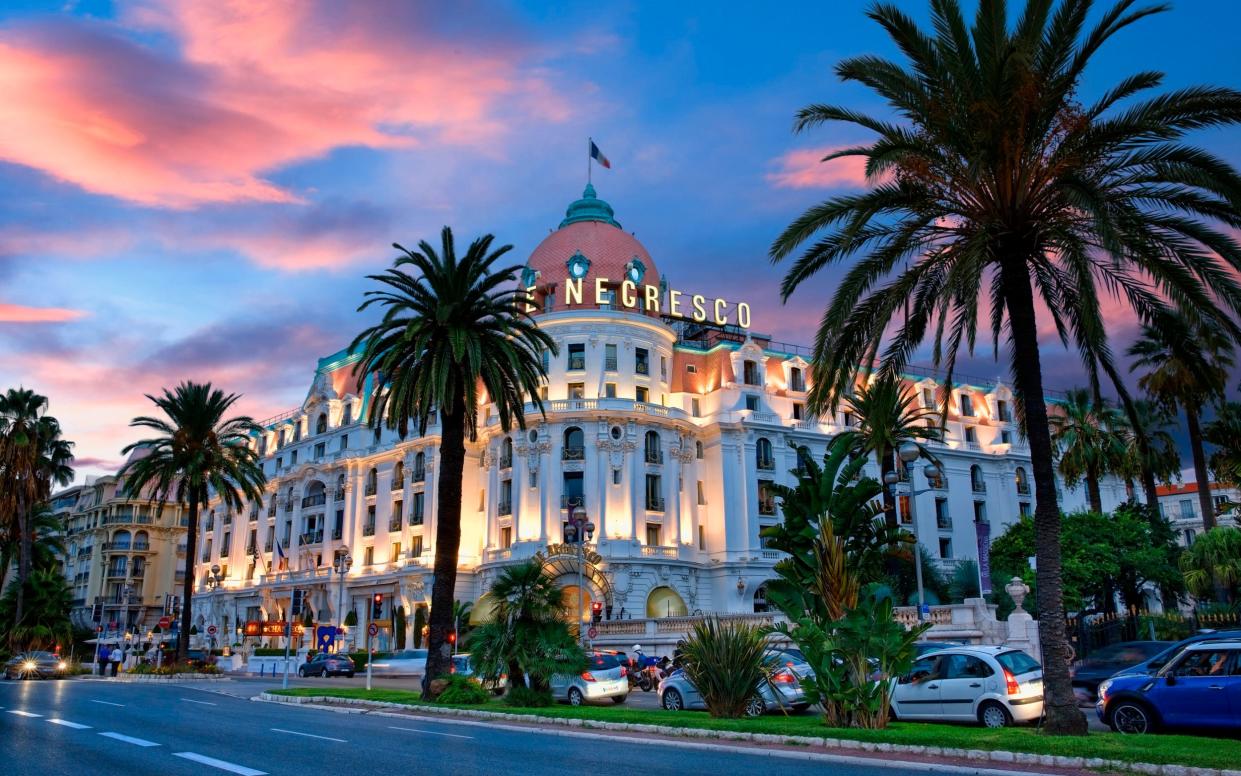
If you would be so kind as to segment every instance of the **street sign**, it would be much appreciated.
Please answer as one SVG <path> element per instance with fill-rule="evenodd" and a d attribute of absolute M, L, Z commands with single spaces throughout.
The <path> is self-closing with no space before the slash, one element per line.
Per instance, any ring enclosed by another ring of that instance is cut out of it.
<path fill-rule="evenodd" d="M 368 635 L 372 637 L 376 637 L 379 632 L 379 628 L 378 624 L 372 622 L 368 626 Z"/>
<path fill-rule="evenodd" d="M 217 626 L 213 625 L 209 625 L 206 630 L 207 636 L 214 636 L 217 634 L 218 630 Z"/>
<path fill-rule="evenodd" d="M 171 618 L 167 616 L 162 616 L 158 622 L 158 626 L 163 630 L 168 629 L 171 624 Z"/>
<path fill-rule="evenodd" d="M 588 639 L 594 639 L 597 635 L 597 629 L 594 627 L 590 627 L 587 632 Z"/>

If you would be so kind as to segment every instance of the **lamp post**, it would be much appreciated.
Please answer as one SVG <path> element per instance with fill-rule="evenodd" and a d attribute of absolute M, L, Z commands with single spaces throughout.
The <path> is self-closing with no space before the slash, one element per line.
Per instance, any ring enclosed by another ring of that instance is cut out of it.
<path fill-rule="evenodd" d="M 121 592 L 123 603 L 124 604 L 120 632 L 122 636 L 118 637 L 118 643 L 122 648 L 123 655 L 127 646 L 129 625 L 128 620 L 129 605 L 132 592 L 132 586 L 127 583 L 122 585 Z"/>
<path fill-rule="evenodd" d="M 343 642 L 343 635 L 345 614 L 344 610 L 345 578 L 352 565 L 352 559 L 347 546 L 341 546 L 335 551 L 334 564 L 334 570 L 338 577 L 339 581 L 338 610 L 341 624 L 338 633 Z"/>
<path fill-rule="evenodd" d="M 570 519 L 566 527 L 566 540 L 577 545 L 578 567 L 578 578 L 579 608 L 577 616 L 579 623 L 579 634 L 582 645 L 586 646 L 586 631 L 581 626 L 581 615 L 585 608 L 584 573 L 584 557 L 585 543 L 591 539 L 596 528 L 594 524 L 588 520 L 586 510 L 580 505 L 573 509 Z"/>
<path fill-rule="evenodd" d="M 918 599 L 918 615 L 919 621 L 923 620 L 925 603 L 920 541 L 916 502 L 917 496 L 931 491 L 931 489 L 915 490 L 911 471 L 909 482 L 910 514 L 915 542 L 915 571 Z M 921 451 L 916 443 L 906 441 L 897 451 L 903 466 L 910 464 L 920 456 Z M 940 474 L 939 466 L 929 462 L 924 468 L 924 473 L 929 481 Z M 885 484 L 894 489 L 899 480 L 899 475 L 895 472 L 889 472 L 883 476 Z"/>
<path fill-rule="evenodd" d="M 221 572 L 221 568 L 218 564 L 214 564 L 210 567 L 207 583 L 208 588 L 214 591 L 222 585 L 224 578 Z M 209 637 L 209 649 L 213 649 L 215 641 L 214 637 Z"/>

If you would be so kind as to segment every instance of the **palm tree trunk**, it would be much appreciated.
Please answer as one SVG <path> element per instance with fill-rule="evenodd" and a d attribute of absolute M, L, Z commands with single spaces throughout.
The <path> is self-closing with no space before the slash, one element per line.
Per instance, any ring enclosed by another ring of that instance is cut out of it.
<path fill-rule="evenodd" d="M 23 621 L 25 605 L 25 582 L 30 572 L 30 561 L 31 547 L 29 540 L 30 529 L 29 522 L 29 510 L 26 504 L 25 482 L 19 480 L 16 497 L 16 504 L 18 535 L 18 573 L 15 581 L 17 588 L 14 620 L 12 633 L 17 634 Z"/>
<path fill-rule="evenodd" d="M 1099 514 L 1103 514 L 1099 479 L 1094 476 L 1088 475 L 1085 479 L 1086 488 L 1091 511 Z"/>
<path fill-rule="evenodd" d="M 895 491 L 887 486 L 884 477 L 890 472 L 895 472 L 894 451 L 891 447 L 886 446 L 876 454 L 880 456 L 881 481 L 884 485 L 883 498 L 885 521 L 890 531 L 895 531 L 899 527 L 897 513 Z"/>
<path fill-rule="evenodd" d="M 1201 426 L 1197 408 L 1187 406 L 1185 410 L 1189 439 L 1191 447 L 1195 477 L 1198 487 L 1198 494 L 1204 531 L 1208 531 L 1216 527 L 1214 507 L 1211 496 L 1210 481 L 1204 451 Z"/>
<path fill-rule="evenodd" d="M 1156 517 L 1159 513 L 1159 505 L 1156 481 L 1152 470 L 1148 467 L 1143 466 L 1141 473 L 1141 479 L 1147 505 L 1153 509 Z"/>
<path fill-rule="evenodd" d="M 453 603 L 461 533 L 462 485 L 465 451 L 465 412 L 458 406 L 442 408 L 442 437 L 437 485 L 438 490 L 437 523 L 435 546 L 434 579 L 429 617 L 428 652 L 425 676 L 430 680 L 449 674 L 451 667 L 451 644 L 448 640 L 453 628 Z M 425 686 L 422 697 L 427 700 L 434 699 L 429 680 Z"/>
<path fill-rule="evenodd" d="M 1016 391 L 1024 410 L 1024 422 L 1031 458 L 1036 500 L 1034 516 L 1037 566 L 1036 577 L 1040 643 L 1044 673 L 1046 733 L 1064 735 L 1086 735 L 1087 721 L 1077 705 L 1070 679 L 1071 650 L 1066 636 L 1060 540 L 1061 518 L 1056 496 L 1053 450 L 1042 381 L 1036 317 L 1032 291 L 1023 253 L 1013 253 L 1001 263 L 1001 279 L 1009 317 L 1012 366 Z"/>
<path fill-rule="evenodd" d="M 187 541 L 181 607 L 181 620 L 177 646 L 177 662 L 185 661 L 188 655 L 190 632 L 192 625 L 192 609 L 191 605 L 194 581 L 194 559 L 197 555 L 197 543 L 199 516 L 199 505 L 196 497 L 191 495 L 188 511 L 188 520 Z"/>

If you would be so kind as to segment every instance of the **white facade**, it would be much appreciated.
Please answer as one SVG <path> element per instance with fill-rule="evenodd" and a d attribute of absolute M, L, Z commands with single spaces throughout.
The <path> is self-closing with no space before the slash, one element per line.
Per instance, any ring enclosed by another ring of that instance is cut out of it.
<path fill-rule="evenodd" d="M 547 360 L 546 417 L 528 408 L 528 428 L 504 433 L 488 407 L 477 441 L 467 446 L 457 596 L 476 602 L 503 566 L 538 555 L 575 592 L 578 564 L 572 548 L 562 546 L 569 509 L 580 504 L 597 527 L 585 569 L 587 597 L 604 602 L 607 619 L 705 612 L 752 612 L 765 606 L 761 589 L 781 553 L 765 548 L 758 531 L 780 519 L 766 483 L 792 483 L 798 445 L 820 460 L 830 439 L 852 422 L 845 412 L 821 421 L 804 414 L 809 366 L 801 351 L 735 327 L 699 326 L 611 303 L 627 290 L 615 283 L 637 262 L 653 281 L 656 272 L 647 252 L 611 219 L 611 208 L 588 192 L 557 231 L 533 253 L 524 281 L 542 302 L 538 322 L 556 340 L 560 354 Z M 403 440 L 387 428 L 377 433 L 361 424 L 366 401 L 351 372 L 357 356 L 342 352 L 322 360 L 303 407 L 265 423 L 264 464 L 270 480 L 265 501 L 224 522 L 219 505 L 206 513 L 199 543 L 197 617 L 226 630 L 245 620 L 278 619 L 294 586 L 307 589 L 316 621 L 338 625 L 352 609 L 365 629 L 374 593 L 383 593 L 380 647 L 388 646 L 394 605 L 404 607 L 408 643 L 414 643 L 415 610 L 429 602 L 435 531 L 439 427 Z M 945 486 L 933 491 L 915 466 L 917 536 L 945 568 L 977 556 L 975 519 L 990 522 L 993 536 L 1033 506 L 1030 457 L 1012 421 L 1010 389 L 996 386 L 960 386 L 952 396 L 947 439 L 931 446 L 944 465 Z M 604 304 L 566 303 L 567 264 L 580 255 L 589 259 L 586 288 L 595 273 L 612 273 Z M 936 403 L 938 384 L 914 375 L 910 380 L 922 403 Z M 1122 484 L 1109 481 L 1103 487 L 1104 508 L 1109 510 L 1126 498 Z M 331 569 L 335 553 L 347 547 L 354 564 L 344 580 Z M 1085 506 L 1080 488 L 1062 494 L 1064 509 Z M 224 582 L 208 592 L 206 582 L 211 566 L 220 565 Z M 288 559 L 289 571 L 278 571 L 277 542 Z M 665 311 L 673 291 L 659 284 Z"/>

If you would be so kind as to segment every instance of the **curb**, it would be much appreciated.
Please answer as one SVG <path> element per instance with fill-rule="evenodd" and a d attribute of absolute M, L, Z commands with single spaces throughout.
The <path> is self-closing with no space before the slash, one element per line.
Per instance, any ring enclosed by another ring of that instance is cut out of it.
<path fill-rule="evenodd" d="M 522 723 L 528 725 L 593 729 L 610 731 L 653 734 L 689 738 L 704 738 L 765 744 L 791 744 L 817 746 L 832 750 L 847 750 L 845 754 L 864 752 L 934 756 L 1000 764 L 1117 771 L 1158 776 L 1241 776 L 1241 770 L 1202 768 L 1170 764 L 1137 763 L 1106 759 L 1016 752 L 868 742 L 836 738 L 750 733 L 692 728 L 675 728 L 644 724 L 608 722 L 593 720 L 543 717 L 535 715 L 470 710 L 326 696 L 291 696 L 273 695 L 266 691 L 255 697 L 259 701 L 300 705 L 341 704 L 352 706 L 410 710 L 432 715 Z"/>

